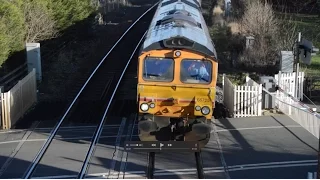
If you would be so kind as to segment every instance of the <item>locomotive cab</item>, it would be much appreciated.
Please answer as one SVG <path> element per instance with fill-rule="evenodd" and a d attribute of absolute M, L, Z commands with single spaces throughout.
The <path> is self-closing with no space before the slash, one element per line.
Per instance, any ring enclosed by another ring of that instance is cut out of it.
<path fill-rule="evenodd" d="M 138 69 L 138 76 L 137 97 L 139 117 L 139 136 L 142 141 L 166 141 L 171 140 L 194 141 L 198 141 L 202 139 L 209 140 L 211 129 L 210 123 L 214 107 L 215 97 L 215 91 L 217 64 L 212 57 L 208 57 L 201 54 L 186 50 L 154 50 L 141 54 L 139 58 Z"/>

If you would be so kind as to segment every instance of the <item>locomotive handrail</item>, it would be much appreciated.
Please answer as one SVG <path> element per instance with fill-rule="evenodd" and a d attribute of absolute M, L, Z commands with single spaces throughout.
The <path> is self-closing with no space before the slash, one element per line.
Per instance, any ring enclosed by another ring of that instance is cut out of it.
<path fill-rule="evenodd" d="M 119 39 L 113 46 L 109 51 L 103 58 L 92 73 L 83 86 L 80 90 L 76 97 L 74 99 L 69 107 L 61 119 L 57 124 L 53 130 L 51 131 L 50 135 L 47 140 L 43 145 L 31 163 L 24 176 L 24 179 L 30 179 L 32 175 L 38 164 L 47 150 L 57 132 L 64 120 L 67 115 L 80 95 L 81 94 L 88 83 L 99 68 L 112 51 L 123 38 L 141 18 L 145 16 L 148 12 L 156 6 L 159 2 L 156 3 L 156 4 L 151 7 L 136 20 L 123 34 Z M 80 173 L 82 174 L 82 170 Z M 83 175 L 80 176 L 83 177 Z"/>

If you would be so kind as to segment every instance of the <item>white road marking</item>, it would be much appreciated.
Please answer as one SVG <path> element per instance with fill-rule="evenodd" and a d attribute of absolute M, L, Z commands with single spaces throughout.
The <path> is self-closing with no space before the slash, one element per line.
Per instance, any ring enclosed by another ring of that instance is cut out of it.
<path fill-rule="evenodd" d="M 276 165 L 290 164 L 294 164 L 299 163 L 299 164 L 304 163 L 313 163 L 318 161 L 316 160 L 300 160 L 298 161 L 289 161 L 275 162 L 259 163 L 253 164 L 237 165 L 229 166 L 227 167 L 231 168 L 246 167 L 259 166 Z"/>
<path fill-rule="evenodd" d="M 17 133 L 21 132 L 28 131 L 28 129 L 19 130 L 21 129 L 17 130 L 4 130 L 0 131 L 0 134 L 4 134 L 13 133 Z"/>
<path fill-rule="evenodd" d="M 274 129 L 289 128 L 287 127 L 292 128 L 302 128 L 302 126 L 298 125 L 289 125 L 285 126 L 273 126 L 259 127 L 243 128 L 227 129 L 220 130 L 216 130 L 216 132 L 234 131 L 252 130 L 265 129 Z M 215 131 L 213 130 L 210 132 L 212 133 Z"/>
<path fill-rule="evenodd" d="M 317 164 L 317 160 L 303 160 L 301 161 L 294 161 L 272 162 L 264 163 L 250 164 L 236 165 L 228 167 L 229 171 L 234 171 L 255 170 L 259 169 L 276 168 L 296 167 L 307 166 L 316 166 Z M 179 175 L 190 174 L 195 174 L 197 173 L 195 168 L 191 168 L 189 169 L 176 169 L 160 170 L 156 170 L 154 175 L 161 176 Z M 125 173 L 125 178 L 130 178 L 139 177 L 144 178 L 145 176 L 145 171 L 129 171 Z M 205 174 L 214 173 L 224 172 L 224 168 L 222 167 L 212 167 L 208 168 L 208 167 L 203 169 Z M 62 175 L 58 176 L 53 176 L 37 177 L 33 177 L 33 179 L 46 179 L 67 178 L 76 178 L 76 176 L 72 175 Z M 89 174 L 88 173 L 87 178 L 98 178 L 96 177 L 104 178 L 102 177 L 106 175 L 109 173 L 96 173 L 94 174 Z"/>
<path fill-rule="evenodd" d="M 299 125 L 288 125 L 286 126 L 273 126 L 259 127 L 243 128 L 227 129 L 217 130 L 217 132 L 232 131 L 253 130 L 262 129 L 279 129 L 288 127 L 289 128 L 299 128 L 299 127 L 303 128 Z M 97 127 L 95 126 L 71 126 L 67 127 L 61 127 L 59 131 L 61 132 L 70 131 L 84 131 L 88 129 L 95 128 Z M 0 131 L 0 134 L 11 133 L 16 133 L 26 131 L 29 129 L 18 129 L 16 130 L 4 130 Z M 53 127 L 51 128 L 37 128 L 34 130 L 35 132 L 44 131 L 50 131 L 54 128 Z M 116 125 L 106 125 L 103 127 L 110 128 L 119 128 L 120 124 Z M 210 131 L 213 132 L 214 130 Z M 136 124 L 135 126 L 137 126 Z"/>
<path fill-rule="evenodd" d="M 313 163 L 309 163 L 299 164 L 285 164 L 279 165 L 265 166 L 251 167 L 241 168 L 237 168 L 231 169 L 228 171 L 235 171 L 250 170 L 262 169 L 273 168 L 279 168 L 292 167 L 311 166 L 316 166 L 317 164 L 317 162 Z"/>
<path fill-rule="evenodd" d="M 219 149 L 219 151 L 221 162 L 223 166 L 225 174 L 227 179 L 230 179 L 230 177 L 227 164 L 224 157 L 223 152 L 222 146 L 220 142 L 219 136 L 217 132 L 217 128 L 215 124 L 211 124 L 213 125 L 213 130 L 215 131 L 214 133 L 214 137 L 216 137 L 216 139 Z M 215 119 L 214 120 L 215 122 Z"/>
<path fill-rule="evenodd" d="M 13 160 L 14 158 L 21 148 L 25 141 L 26 140 L 28 139 L 34 129 L 39 125 L 39 121 L 36 121 L 36 122 L 32 124 L 31 129 L 25 133 L 22 139 L 23 141 L 20 142 L 15 149 L 10 155 L 7 159 L 5 163 L 2 166 L 0 170 L 0 176 L 2 176 L 3 172 L 4 174 L 6 170 L 9 166 Z"/>
<path fill-rule="evenodd" d="M 41 141 L 45 141 L 48 139 L 30 139 L 26 140 L 16 140 L 10 141 L 0 142 L 0 145 L 5 144 L 15 143 L 24 142 L 34 142 Z M 52 140 L 75 140 L 88 139 L 92 139 L 92 136 L 88 136 L 84 137 L 78 137 L 62 138 L 58 138 Z M 99 138 L 110 138 L 119 137 L 116 135 L 112 135 L 108 136 L 102 136 Z M 122 135 L 122 137 L 126 137 L 126 135 Z M 136 136 L 138 136 L 137 134 Z"/>
<path fill-rule="evenodd" d="M 302 127 L 298 125 L 289 125 L 287 126 L 275 126 L 259 127 L 245 128 L 231 129 L 217 130 L 213 129 L 210 133 L 217 132 L 236 131 L 248 130 L 265 129 L 279 129 L 287 127 L 292 127 L 297 128 Z M 65 128 L 64 130 L 60 130 L 61 132 L 64 131 L 70 131 L 69 129 L 70 128 L 75 130 L 71 130 L 71 133 L 73 131 L 86 131 L 88 127 L 89 128 L 96 128 L 96 126 L 73 126 L 69 127 L 62 127 L 62 129 Z M 30 139 L 28 140 L 17 140 L 0 142 L 0 146 L 1 144 L 16 143 L 22 142 L 24 141 L 28 142 L 43 141 L 47 139 Z M 56 140 L 64 140 L 62 139 L 69 140 L 74 140 L 83 138 L 84 139 L 88 139 L 88 137 L 75 137 L 73 138 L 56 138 Z M 12 131 L 0 132 L 0 134 L 3 133 L 8 133 L 25 131 L 27 130 L 19 130 L 15 131 Z M 105 127 L 112 128 L 119 128 L 120 125 L 109 125 Z M 45 130 L 50 130 L 50 128 L 39 128 L 34 131 Z M 114 136 L 110 136 L 108 137 L 112 137 Z M 133 135 L 136 136 L 138 135 Z M 108 136 L 103 136 L 106 137 Z"/>
<path fill-rule="evenodd" d="M 70 132 L 81 131 L 85 131 L 89 129 L 94 129 L 97 127 L 95 126 L 71 126 L 69 127 L 61 127 L 59 131 L 60 132 L 66 132 L 66 131 Z M 30 130 L 28 129 L 14 129 L 10 130 L 2 130 L 1 129 L 0 134 L 2 134 L 18 133 Z M 50 133 L 53 128 L 53 127 L 51 128 L 38 128 L 34 129 L 34 132 L 46 132 Z M 110 129 L 119 128 L 120 124 L 118 125 L 107 125 L 103 126 L 107 129 Z"/>
<path fill-rule="evenodd" d="M 86 129 L 91 128 L 95 128 L 98 126 L 68 126 L 64 127 L 60 127 L 60 130 L 59 131 L 63 130 L 76 129 Z M 120 125 L 121 124 L 117 124 L 113 125 L 105 125 L 102 127 L 119 127 Z M 34 130 L 52 130 L 54 127 L 50 128 L 37 128 Z"/>

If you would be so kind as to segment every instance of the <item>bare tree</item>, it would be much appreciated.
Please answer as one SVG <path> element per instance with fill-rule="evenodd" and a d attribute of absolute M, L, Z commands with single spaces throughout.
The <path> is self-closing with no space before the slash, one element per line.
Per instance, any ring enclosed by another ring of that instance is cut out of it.
<path fill-rule="evenodd" d="M 34 2 L 27 2 L 23 4 L 24 8 L 24 11 L 26 27 L 27 32 L 26 35 L 26 42 L 36 42 L 47 39 L 55 37 L 57 33 L 55 26 L 55 21 L 52 16 L 48 13 L 48 11 L 44 5 L 38 4 Z"/>
<path fill-rule="evenodd" d="M 296 41 L 298 33 L 298 30 L 296 22 L 293 21 L 291 17 L 290 18 L 284 17 L 284 18 L 279 20 L 279 27 L 280 31 L 278 31 L 277 36 L 278 42 L 277 40 L 278 49 L 280 50 L 287 51 L 291 51 L 294 43 Z"/>
<path fill-rule="evenodd" d="M 257 1 L 249 1 L 245 6 L 245 11 L 241 20 L 240 21 L 240 30 L 245 36 L 254 36 L 254 45 L 249 49 L 245 50 L 243 56 L 241 60 L 250 66 L 257 66 L 274 65 L 276 61 L 277 56 L 278 44 L 278 39 L 279 26 L 279 22 L 274 13 L 271 6 L 265 1 L 264 3 Z"/>

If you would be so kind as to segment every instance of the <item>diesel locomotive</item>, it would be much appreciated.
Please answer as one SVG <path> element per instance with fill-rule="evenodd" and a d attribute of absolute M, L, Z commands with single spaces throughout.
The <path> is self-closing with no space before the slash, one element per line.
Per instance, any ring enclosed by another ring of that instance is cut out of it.
<path fill-rule="evenodd" d="M 142 45 L 138 59 L 137 75 L 138 79 L 137 89 L 138 123 L 139 137 L 141 141 L 199 141 L 201 147 L 205 146 L 208 142 L 210 138 L 212 116 L 215 105 L 216 88 L 218 65 L 217 54 L 206 24 L 201 12 L 201 2 L 197 0 L 162 0 L 158 6 Z"/>

